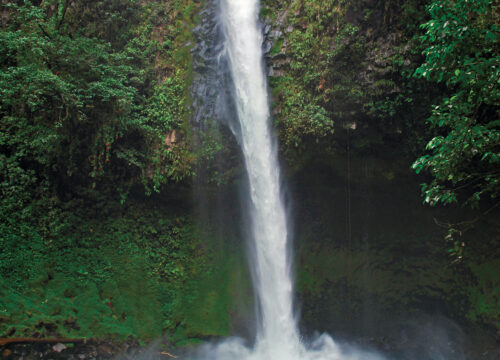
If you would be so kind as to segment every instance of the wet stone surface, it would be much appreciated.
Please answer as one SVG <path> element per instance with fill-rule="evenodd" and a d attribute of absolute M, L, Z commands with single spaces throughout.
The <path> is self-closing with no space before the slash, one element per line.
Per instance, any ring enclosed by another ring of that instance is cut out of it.
<path fill-rule="evenodd" d="M 103 341 L 104 342 L 65 344 L 60 343 L 40 344 L 33 343 L 19 344 L 11 344 L 3 346 L 0 351 L 0 359 L 35 360 L 41 359 L 54 360 L 62 359 L 71 360 L 87 360 L 110 359 L 167 359 L 172 357 L 164 355 L 158 349 L 141 347 L 138 343 L 134 341 L 118 343 Z"/>

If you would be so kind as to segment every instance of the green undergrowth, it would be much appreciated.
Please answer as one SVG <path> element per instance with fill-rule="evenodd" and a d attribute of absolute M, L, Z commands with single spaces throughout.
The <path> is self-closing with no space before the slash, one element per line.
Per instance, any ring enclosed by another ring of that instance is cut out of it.
<path fill-rule="evenodd" d="M 467 317 L 473 321 L 479 321 L 493 326 L 497 329 L 500 329 L 500 273 L 498 270 L 500 267 L 500 259 L 494 259 L 480 264 L 471 264 L 471 269 L 477 281 L 477 286 L 472 286 L 468 288 L 469 296 L 471 300 L 471 307 L 467 313 Z"/>
<path fill-rule="evenodd" d="M 72 337 L 92 337 L 115 336 L 121 339 L 130 336 L 151 339 L 159 336 L 164 325 L 156 320 L 163 311 L 168 312 L 173 302 L 160 304 L 162 295 L 170 299 L 174 284 L 182 277 L 181 267 L 159 268 L 162 261 L 175 260 L 189 251 L 189 244 L 183 242 L 189 232 L 187 222 L 178 218 L 179 225 L 175 225 L 176 218 L 149 224 L 144 216 L 128 216 L 91 221 L 79 218 L 71 219 L 80 223 L 52 239 L 42 238 L 33 228 L 27 233 L 19 233 L 3 228 L 1 265 L 2 275 L 2 324 L 1 333 L 11 336 L 27 336 L 37 334 L 44 336 L 56 335 Z M 154 242 L 164 242 L 170 247 L 177 247 L 177 251 L 162 259 L 163 248 Z M 152 231 L 157 235 L 154 241 L 150 237 Z M 160 280 L 160 271 L 167 277 Z"/>
<path fill-rule="evenodd" d="M 229 335 L 232 292 L 235 286 L 234 267 L 239 261 L 229 249 L 211 250 L 211 234 L 201 234 L 190 216 L 169 208 L 154 206 L 150 208 L 145 204 L 129 204 L 125 210 L 98 218 L 87 218 L 71 214 L 58 233 L 44 238 L 35 228 L 23 224 L 16 228 L 2 225 L 0 241 L 0 335 L 12 337 L 35 336 L 45 337 L 52 336 L 126 339 L 130 337 L 146 341 L 165 336 L 171 343 L 184 344 L 192 339 L 201 339 Z"/>
<path fill-rule="evenodd" d="M 240 287 L 241 276 L 239 271 L 242 261 L 235 254 L 227 249 L 217 254 L 213 254 L 213 264 L 217 264 L 196 275 L 195 279 L 182 289 L 183 300 L 178 317 L 183 318 L 173 336 L 172 341 L 176 342 L 179 346 L 193 344 L 216 337 L 227 336 L 231 335 L 231 313 L 237 308 L 236 300 L 240 296 L 236 293 Z"/>
<path fill-rule="evenodd" d="M 224 247 L 213 251 L 214 232 L 200 230 L 189 207 L 191 201 L 189 189 L 198 155 L 192 151 L 190 86 L 193 78 L 191 52 L 194 42 L 192 29 L 197 25 L 201 1 L 155 1 L 106 0 L 97 2 L 52 0 L 43 2 L 20 1 L 0 5 L 1 10 L 8 15 L 0 25 L 0 38 L 2 73 L 0 77 L 0 194 L 0 337 L 42 337 L 53 336 L 152 340 L 161 336 L 178 344 L 229 333 L 235 282 L 236 250 Z"/>

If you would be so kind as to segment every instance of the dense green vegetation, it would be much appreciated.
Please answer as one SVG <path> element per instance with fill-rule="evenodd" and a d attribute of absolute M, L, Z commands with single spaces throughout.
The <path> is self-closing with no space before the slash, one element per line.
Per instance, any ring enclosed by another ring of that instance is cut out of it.
<path fill-rule="evenodd" d="M 382 8 L 377 1 L 291 1 L 279 2 L 265 1 L 264 15 L 272 23 L 274 18 L 282 18 L 274 22 L 281 35 L 276 43 L 279 47 L 271 50 L 271 63 L 276 70 L 271 82 L 276 103 L 275 118 L 281 134 L 281 144 L 291 163 L 302 163 L 309 158 L 307 148 L 313 154 L 318 147 L 330 157 L 346 150 L 346 132 L 350 132 L 351 146 L 359 152 L 369 152 L 375 147 L 391 150 L 398 146 L 407 154 L 419 146 L 416 131 L 422 130 L 421 120 L 429 110 L 425 108 L 433 92 L 422 82 L 408 77 L 419 58 L 420 47 L 413 39 L 420 23 L 425 17 L 423 3 L 416 1 L 387 1 Z"/>
<path fill-rule="evenodd" d="M 188 337 L 228 334 L 228 319 L 222 315 L 230 305 L 226 294 L 229 281 L 224 269 L 233 257 L 227 256 L 222 260 L 200 242 L 214 235 L 201 236 L 190 210 L 188 185 L 194 168 L 194 156 L 189 137 L 190 30 L 196 20 L 197 4 L 191 1 L 172 2 L 106 1 L 13 1 L 1 4 L 0 55 L 0 194 L 0 249 L 0 335 L 5 336 L 49 336 L 137 338 L 150 341 L 164 333 L 172 334 L 171 341 L 183 341 Z M 164 205 L 150 193 L 154 191 L 167 193 L 169 203 Z"/>
<path fill-rule="evenodd" d="M 492 1 L 434 1 L 427 8 L 431 16 L 430 20 L 421 26 L 427 31 L 420 39 L 425 45 L 425 62 L 416 70 L 415 75 L 440 83 L 444 83 L 449 91 L 435 106 L 429 119 L 431 126 L 437 129 L 438 134 L 426 145 L 431 154 L 419 158 L 413 166 L 418 171 L 429 168 L 435 180 L 422 188 L 429 204 L 460 202 L 476 206 L 481 198 L 488 197 L 494 199 L 499 195 L 500 183 L 498 167 L 500 159 L 500 124 L 499 120 L 500 94 L 500 56 L 498 52 L 500 44 L 498 19 L 499 9 Z"/>
<path fill-rule="evenodd" d="M 498 193 L 498 153 L 499 149 L 498 116 L 499 101 L 498 8 L 492 1 L 433 1 L 428 3 L 421 1 L 385 1 L 381 10 L 379 2 L 369 1 L 291 1 L 278 4 L 268 0 L 262 14 L 270 21 L 281 15 L 281 22 L 276 22 L 281 35 L 271 50 L 272 64 L 279 69 L 271 81 L 277 106 L 276 116 L 285 152 L 300 151 L 312 143 L 322 141 L 321 146 L 334 152 L 343 146 L 334 132 L 352 128 L 354 148 L 367 149 L 397 143 L 406 153 L 419 154 L 429 133 L 421 121 L 427 117 L 434 136 L 427 146 L 430 153 L 419 158 L 413 166 L 417 172 L 428 168 L 434 179 L 422 188 L 429 204 L 458 202 L 477 205 L 483 194 L 494 199 Z M 440 93 L 416 78 L 443 84 Z M 426 31 L 421 36 L 419 27 Z"/>
<path fill-rule="evenodd" d="M 207 204 L 235 198 L 242 165 L 229 132 L 207 121 L 204 133 L 191 124 L 192 47 L 195 40 L 192 32 L 207 1 L 185 0 L 75 0 L 2 1 L 0 16 L 0 336 L 61 336 L 151 340 L 162 335 L 176 345 L 229 334 L 253 307 L 238 230 L 215 227 L 228 220 Z M 304 300 L 304 323 L 320 330 L 327 318 L 333 322 L 372 305 L 381 314 L 412 314 L 438 303 L 454 320 L 500 328 L 500 300 L 498 210 L 500 142 L 499 121 L 500 75 L 498 5 L 492 0 L 262 0 L 261 18 L 269 28 L 266 34 L 273 116 L 299 220 L 296 226 L 298 297 Z M 232 202 L 226 216 L 237 226 L 242 221 Z M 426 204 L 448 206 L 439 210 L 420 207 L 419 181 Z M 387 205 L 382 209 L 368 211 L 364 200 Z M 199 220 L 199 207 L 211 215 Z"/>
<path fill-rule="evenodd" d="M 10 186 L 27 187 L 35 183 L 34 188 L 59 186 L 64 187 L 96 187 L 103 178 L 123 188 L 124 194 L 130 184 L 140 182 L 157 188 L 168 179 L 179 180 L 190 174 L 189 156 L 180 156 L 187 150 L 182 143 L 165 146 L 163 138 L 172 130 L 181 128 L 186 119 L 185 101 L 188 64 L 181 50 L 173 50 L 181 29 L 172 28 L 167 37 L 165 23 L 166 9 L 153 2 L 143 8 L 137 3 L 128 1 L 87 3 L 81 2 L 47 1 L 35 6 L 28 1 L 21 5 L 9 3 L 1 8 L 10 14 L 3 28 L 0 46 L 2 50 L 1 104 L 2 118 L 2 141 L 6 178 L 18 180 Z M 94 13 L 106 13 L 106 21 L 92 17 Z M 161 56 L 164 64 L 156 62 L 156 56 Z"/>

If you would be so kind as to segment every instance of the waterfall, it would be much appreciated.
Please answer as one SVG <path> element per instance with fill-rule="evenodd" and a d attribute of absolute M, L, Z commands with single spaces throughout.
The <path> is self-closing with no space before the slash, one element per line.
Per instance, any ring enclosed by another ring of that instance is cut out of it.
<path fill-rule="evenodd" d="M 261 315 L 257 342 L 257 346 L 265 348 L 274 353 L 276 349 L 275 344 L 280 343 L 279 351 L 283 354 L 297 353 L 299 343 L 292 311 L 292 285 L 289 261 L 287 254 L 287 228 L 285 211 L 280 195 L 280 176 L 275 144 L 269 127 L 269 109 L 266 81 L 262 64 L 262 36 L 258 23 L 259 3 L 255 0 L 223 0 L 221 8 L 222 19 L 226 40 L 226 47 L 234 85 L 235 99 L 239 123 L 238 133 L 248 176 L 251 207 L 251 235 L 254 242 L 255 255 L 253 261 L 256 293 Z M 272 358 L 281 358 L 277 353 Z"/>
<path fill-rule="evenodd" d="M 238 118 L 231 127 L 241 146 L 247 173 L 249 186 L 248 193 L 251 208 L 249 218 L 254 253 L 252 259 L 253 274 L 259 313 L 256 342 L 253 348 L 245 347 L 243 339 L 233 338 L 214 345 L 207 345 L 200 349 L 197 358 L 219 360 L 331 360 L 380 359 L 368 354 L 344 354 L 328 335 L 322 335 L 306 347 L 300 339 L 293 313 L 293 288 L 287 244 L 287 220 L 280 189 L 280 172 L 275 141 L 270 128 L 270 115 L 262 48 L 263 38 L 258 19 L 259 11 L 259 0 L 220 0 L 220 17 L 225 39 L 225 48 L 233 83 L 234 97 Z"/>

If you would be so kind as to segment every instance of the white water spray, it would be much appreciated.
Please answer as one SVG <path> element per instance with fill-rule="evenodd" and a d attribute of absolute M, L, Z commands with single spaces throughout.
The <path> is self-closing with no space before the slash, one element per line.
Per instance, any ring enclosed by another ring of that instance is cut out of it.
<path fill-rule="evenodd" d="M 342 360 L 361 359 L 360 355 L 347 355 L 342 353 L 332 339 L 325 334 L 320 337 L 307 348 L 301 342 L 293 315 L 293 305 L 292 298 L 293 287 L 290 271 L 290 260 L 287 254 L 287 231 L 286 216 L 280 193 L 280 176 L 276 148 L 270 129 L 269 120 L 270 119 L 266 80 L 262 64 L 263 60 L 262 45 L 263 39 L 258 20 L 259 8 L 259 0 L 221 0 L 221 17 L 225 35 L 227 51 L 234 87 L 239 127 L 232 131 L 239 137 L 249 180 L 251 207 L 250 219 L 255 253 L 253 260 L 255 286 L 260 313 L 256 342 L 253 349 L 246 348 L 241 339 L 229 339 L 217 345 L 208 345 L 200 350 L 201 358 L 220 360 Z M 366 354 L 362 354 L 364 360 L 376 358 Z"/>

